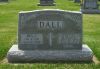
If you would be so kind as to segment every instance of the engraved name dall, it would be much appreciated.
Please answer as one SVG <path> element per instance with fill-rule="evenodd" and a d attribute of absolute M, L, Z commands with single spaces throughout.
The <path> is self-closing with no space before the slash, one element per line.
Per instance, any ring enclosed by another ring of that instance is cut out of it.
<path fill-rule="evenodd" d="M 63 21 L 38 21 L 38 28 L 47 29 L 62 29 L 63 27 Z"/>

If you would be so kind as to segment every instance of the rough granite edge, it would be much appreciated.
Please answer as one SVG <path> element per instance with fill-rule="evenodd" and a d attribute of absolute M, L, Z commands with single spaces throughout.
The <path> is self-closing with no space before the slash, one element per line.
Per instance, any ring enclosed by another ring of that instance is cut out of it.
<path fill-rule="evenodd" d="M 18 62 L 18 63 L 25 62 L 32 62 L 43 61 L 41 62 L 48 61 L 53 61 L 51 62 L 56 61 L 92 61 L 93 56 L 93 52 L 92 51 L 87 45 L 83 45 L 83 49 L 81 50 L 53 50 L 55 51 L 49 50 L 50 51 L 46 50 L 36 50 L 32 51 L 31 49 L 31 51 L 27 50 L 29 51 L 25 50 L 20 50 L 18 49 L 18 45 L 13 45 L 7 54 L 7 56 L 8 62 L 12 62 L 10 63 L 15 62 L 15 63 Z"/>

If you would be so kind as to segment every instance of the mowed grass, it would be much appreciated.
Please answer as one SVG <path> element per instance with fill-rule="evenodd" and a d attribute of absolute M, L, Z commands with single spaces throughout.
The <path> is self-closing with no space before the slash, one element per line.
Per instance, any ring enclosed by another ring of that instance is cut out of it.
<path fill-rule="evenodd" d="M 55 0 L 56 2 L 56 6 L 37 6 L 37 3 L 40 1 L 38 0 L 10 0 L 9 3 L 0 3 L 0 62 L 5 58 L 8 51 L 11 47 L 17 40 L 17 31 L 18 25 L 17 27 L 18 21 L 18 12 L 22 11 L 26 11 L 42 9 L 59 9 L 75 11 L 79 11 L 80 9 L 80 4 L 72 2 L 74 1 L 72 0 Z M 83 43 L 88 44 L 93 51 L 95 56 L 100 60 L 100 14 L 84 14 L 83 17 Z M 8 64 L 4 63 L 6 64 L 1 63 L 0 65 L 0 69 L 29 69 L 27 68 L 32 69 L 100 69 L 100 64 L 88 63 L 69 63 L 65 62 L 67 63 L 41 63 L 25 64 Z"/>

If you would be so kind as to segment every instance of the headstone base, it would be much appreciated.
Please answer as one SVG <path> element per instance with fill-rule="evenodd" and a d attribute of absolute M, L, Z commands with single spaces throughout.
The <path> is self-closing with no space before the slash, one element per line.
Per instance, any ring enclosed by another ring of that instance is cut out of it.
<path fill-rule="evenodd" d="M 8 62 L 15 63 L 17 63 L 28 62 L 26 63 L 31 62 L 41 62 L 39 61 L 43 62 L 47 61 L 45 62 L 51 61 L 49 62 L 53 61 L 51 62 L 58 61 L 56 62 L 61 61 L 65 61 L 63 62 L 70 61 L 92 61 L 93 55 L 93 53 L 91 49 L 86 45 L 84 45 L 82 46 L 82 50 L 30 50 L 32 51 L 28 50 L 20 50 L 18 49 L 18 45 L 13 45 L 11 49 L 9 51 L 7 55 Z"/>
<path fill-rule="evenodd" d="M 96 9 L 82 9 L 80 10 L 82 13 L 91 14 L 96 14 L 100 13 L 100 10 Z"/>
<path fill-rule="evenodd" d="M 38 6 L 55 6 L 55 3 L 51 4 L 52 3 L 47 4 L 49 3 L 40 4 L 39 2 Z"/>

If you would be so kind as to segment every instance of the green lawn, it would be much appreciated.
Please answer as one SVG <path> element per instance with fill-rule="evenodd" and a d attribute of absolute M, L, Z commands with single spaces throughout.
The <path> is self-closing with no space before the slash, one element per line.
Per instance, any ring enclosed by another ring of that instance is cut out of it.
<path fill-rule="evenodd" d="M 17 38 L 17 29 L 18 25 L 17 27 L 18 21 L 18 12 L 21 11 L 26 11 L 40 9 L 49 9 L 47 8 L 53 9 L 51 8 L 56 9 L 61 9 L 66 10 L 79 11 L 80 9 L 80 4 L 72 2 L 74 1 L 72 0 L 55 0 L 56 2 L 56 6 L 45 6 L 43 7 L 37 6 L 37 4 L 39 0 L 10 0 L 9 3 L 0 3 L 0 62 L 6 57 L 7 52 L 14 43 L 16 42 Z M 84 14 L 83 17 L 83 43 L 88 44 L 93 51 L 96 57 L 100 60 L 100 14 Z M 12 64 L 0 63 L 0 68 L 1 69 L 25 69 L 23 68 L 28 69 L 28 68 L 31 69 L 41 69 L 39 68 L 44 69 L 100 69 L 100 64 L 88 63 L 82 63 L 84 64 L 76 63 L 51 63 L 53 64 L 49 63 L 41 63 L 25 64 L 20 64 L 22 65 L 16 64 Z"/>

